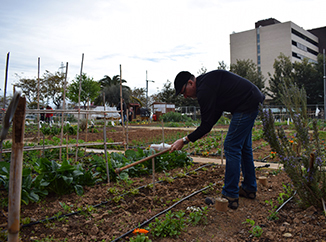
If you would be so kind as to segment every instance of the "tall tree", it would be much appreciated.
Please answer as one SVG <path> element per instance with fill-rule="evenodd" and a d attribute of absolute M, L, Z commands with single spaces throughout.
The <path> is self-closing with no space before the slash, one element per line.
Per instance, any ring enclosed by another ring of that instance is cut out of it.
<path fill-rule="evenodd" d="M 268 92 L 267 93 L 268 96 L 270 96 L 275 104 L 282 104 L 280 94 L 281 87 L 285 84 L 288 86 L 292 83 L 293 75 L 292 76 L 293 65 L 290 59 L 290 57 L 285 56 L 282 52 L 275 61 L 273 65 L 274 69 L 274 74 L 272 75 L 268 72 L 269 78 L 269 87 L 266 88 Z"/>
<path fill-rule="evenodd" d="M 186 99 L 181 95 L 176 96 L 174 87 L 170 81 L 167 81 L 164 85 L 163 89 L 158 93 L 156 98 L 162 102 L 175 104 L 175 106 L 194 106 L 198 107 L 199 106 L 197 100 L 189 98 Z"/>
<path fill-rule="evenodd" d="M 197 74 L 200 75 L 207 73 L 207 68 L 203 66 L 198 70 Z"/>
<path fill-rule="evenodd" d="M 131 93 L 131 100 L 133 100 L 139 103 L 141 106 L 146 105 L 146 89 L 144 88 L 134 88 Z"/>
<path fill-rule="evenodd" d="M 120 101 L 120 85 L 118 84 L 114 85 L 109 86 L 111 87 L 105 87 L 103 90 L 103 92 L 105 96 L 105 101 L 111 106 L 116 106 Z M 130 98 L 131 92 L 130 88 L 126 86 L 122 86 L 122 96 L 124 99 L 126 104 L 130 103 Z"/>
<path fill-rule="evenodd" d="M 45 93 L 45 97 L 47 100 L 51 99 L 52 101 L 56 106 L 58 108 L 60 107 L 63 100 L 63 82 L 65 78 L 65 73 L 59 72 L 55 72 L 57 73 L 53 74 L 47 70 L 43 76 L 42 89 L 42 93 Z"/>
<path fill-rule="evenodd" d="M 310 62 L 309 62 L 307 58 L 306 58 L 299 62 L 295 62 L 293 65 L 293 79 L 300 89 L 304 88 L 306 92 L 307 97 L 307 103 L 310 104 L 319 104 L 323 103 L 323 99 L 321 98 L 323 93 L 323 82 L 317 78 L 318 74 L 316 67 L 316 65 Z"/>
<path fill-rule="evenodd" d="M 115 99 L 117 98 L 112 98 L 111 95 L 115 96 L 118 94 L 112 93 L 116 91 L 116 87 L 117 85 L 119 86 L 120 84 L 120 76 L 118 75 L 113 76 L 112 78 L 107 75 L 105 75 L 99 82 L 101 90 L 98 96 L 95 100 L 94 103 L 97 105 L 104 105 L 103 102 L 103 93 L 105 97 L 105 102 L 110 105 L 114 105 L 116 104 Z M 130 89 L 128 86 L 122 85 L 123 90 L 124 89 L 128 89 L 129 91 L 127 92 L 128 94 L 129 95 L 130 91 Z M 129 100 L 129 96 L 127 98 L 123 95 L 125 100 L 125 101 Z M 127 81 L 123 79 L 121 81 L 123 83 L 127 83 Z M 109 89 L 113 88 L 114 89 L 113 92 Z M 119 90 L 118 95 L 120 92 Z"/>
<path fill-rule="evenodd" d="M 219 61 L 218 64 L 219 62 L 219 66 L 216 68 L 219 70 L 227 70 L 227 66 L 225 62 L 223 61 Z"/>
<path fill-rule="evenodd" d="M 248 59 L 246 60 L 237 60 L 236 64 L 231 64 L 230 69 L 230 71 L 250 81 L 257 86 L 260 90 L 264 92 L 265 82 L 264 78 L 260 71 L 259 71 L 257 66 L 252 60 Z"/>
<path fill-rule="evenodd" d="M 14 86 L 20 88 L 23 94 L 25 94 L 28 104 L 37 103 L 37 95 L 38 89 L 37 91 L 38 86 L 38 82 L 37 79 L 21 78 L 20 78 L 17 84 L 16 82 Z M 40 98 L 40 100 L 43 100 L 44 97 L 41 93 Z M 41 79 L 40 82 L 42 81 Z"/>
<path fill-rule="evenodd" d="M 100 90 L 100 84 L 97 82 L 92 79 L 94 78 L 87 77 L 85 73 L 83 73 L 81 78 L 80 79 L 80 75 L 76 75 L 76 79 L 68 86 L 67 98 L 71 100 L 72 102 L 77 103 L 78 103 L 79 97 L 79 89 L 81 83 L 81 85 L 80 100 L 86 108 L 86 105 L 88 101 L 92 102 L 98 97 Z"/>

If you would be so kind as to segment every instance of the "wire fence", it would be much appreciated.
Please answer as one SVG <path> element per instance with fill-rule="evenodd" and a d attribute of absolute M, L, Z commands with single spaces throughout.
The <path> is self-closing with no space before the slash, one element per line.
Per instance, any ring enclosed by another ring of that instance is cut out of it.
<path fill-rule="evenodd" d="M 280 121 L 285 121 L 289 119 L 290 117 L 288 112 L 285 106 L 279 105 L 264 105 L 263 108 L 266 109 L 271 109 L 272 112 L 275 118 L 275 120 Z M 199 120 L 201 119 L 200 108 L 201 107 L 191 106 L 183 106 L 175 108 L 175 111 L 193 119 L 195 121 Z M 315 104 L 311 105 L 307 105 L 307 114 L 308 118 L 313 119 L 324 119 L 324 108 L 323 104 Z M 223 115 L 229 117 L 230 113 L 225 111 Z"/>

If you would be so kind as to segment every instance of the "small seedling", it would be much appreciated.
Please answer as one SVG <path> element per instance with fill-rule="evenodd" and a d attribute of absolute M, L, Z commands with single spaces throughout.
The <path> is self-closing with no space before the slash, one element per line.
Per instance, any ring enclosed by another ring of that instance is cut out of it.
<path fill-rule="evenodd" d="M 136 234 L 138 235 L 134 238 L 131 237 L 129 240 L 129 242 L 151 242 L 153 241 L 149 239 L 149 237 L 143 234 Z"/>
<path fill-rule="evenodd" d="M 255 227 L 255 221 L 251 219 L 248 219 L 244 222 L 242 223 L 245 224 L 245 223 L 250 225 L 251 226 L 251 230 L 250 228 L 249 232 L 250 233 L 255 237 L 260 237 L 262 235 L 263 231 L 261 227 L 257 225 Z"/>
<path fill-rule="evenodd" d="M 68 205 L 63 202 L 62 203 L 60 202 L 58 203 L 61 205 L 65 212 L 71 213 L 72 212 L 71 207 L 72 209 L 73 205 Z"/>
<path fill-rule="evenodd" d="M 268 211 L 270 212 L 270 214 L 267 218 L 270 220 L 278 220 L 279 218 L 277 216 L 278 212 L 276 212 L 277 206 L 275 206 L 277 205 L 273 206 L 273 202 L 271 199 L 270 201 L 266 200 L 265 203 L 270 204 L 272 209 Z"/>

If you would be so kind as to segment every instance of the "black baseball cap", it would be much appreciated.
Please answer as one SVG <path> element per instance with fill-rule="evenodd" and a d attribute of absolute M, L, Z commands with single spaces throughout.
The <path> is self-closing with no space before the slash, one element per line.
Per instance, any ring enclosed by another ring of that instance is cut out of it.
<path fill-rule="evenodd" d="M 175 86 L 176 94 L 174 95 L 178 95 L 181 92 L 182 88 L 188 81 L 191 78 L 192 74 L 190 72 L 186 71 L 182 71 L 178 73 L 175 79 L 174 84 L 174 88 Z"/>

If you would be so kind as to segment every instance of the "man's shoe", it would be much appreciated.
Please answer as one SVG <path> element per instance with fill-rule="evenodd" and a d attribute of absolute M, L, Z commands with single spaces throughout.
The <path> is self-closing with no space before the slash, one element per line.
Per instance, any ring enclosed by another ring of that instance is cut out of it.
<path fill-rule="evenodd" d="M 255 199 L 256 197 L 256 192 L 250 192 L 243 189 L 242 186 L 241 186 L 239 190 L 239 196 L 251 199 Z"/>
<path fill-rule="evenodd" d="M 228 207 L 234 210 L 236 210 L 239 206 L 239 202 L 238 204 L 239 199 L 238 198 L 234 198 L 228 197 L 224 195 L 222 195 L 222 198 L 224 198 L 228 200 Z"/>

